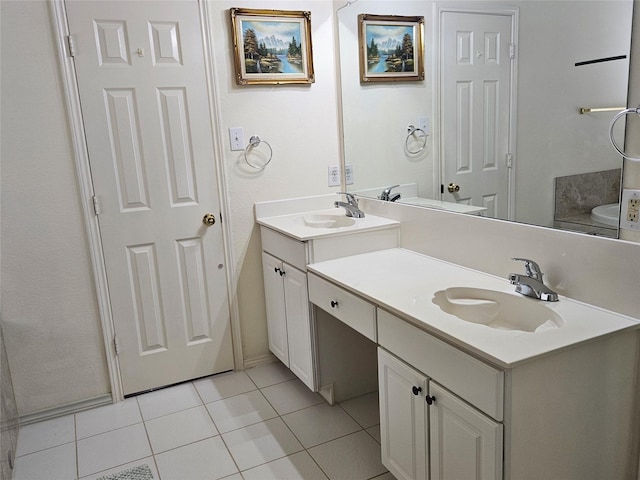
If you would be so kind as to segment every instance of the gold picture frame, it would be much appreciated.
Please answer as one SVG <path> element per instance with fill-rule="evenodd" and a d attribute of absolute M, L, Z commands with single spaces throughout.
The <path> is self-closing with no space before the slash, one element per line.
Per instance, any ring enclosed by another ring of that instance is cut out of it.
<path fill-rule="evenodd" d="M 307 11 L 295 11 L 231 8 L 230 11 L 233 33 L 236 80 L 238 85 L 267 84 L 279 85 L 284 84 L 310 84 L 315 82 L 313 66 L 311 32 L 311 13 Z"/>
<path fill-rule="evenodd" d="M 405 16 L 360 14 L 358 17 L 360 61 L 360 83 L 379 82 L 420 81 L 424 80 L 423 40 L 424 36 L 424 16 Z"/>

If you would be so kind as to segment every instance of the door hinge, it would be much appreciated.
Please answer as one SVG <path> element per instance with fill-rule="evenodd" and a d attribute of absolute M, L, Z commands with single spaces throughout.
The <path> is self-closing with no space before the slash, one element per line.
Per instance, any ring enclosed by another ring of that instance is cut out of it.
<path fill-rule="evenodd" d="M 92 201 L 94 213 L 97 217 L 98 216 L 100 212 L 98 199 L 96 195 L 92 196 Z"/>
<path fill-rule="evenodd" d="M 440 189 L 440 193 L 443 194 L 444 194 L 444 184 L 441 184 Z"/>
<path fill-rule="evenodd" d="M 514 59 L 516 54 L 516 44 L 512 43 L 510 43 L 509 46 L 509 59 Z"/>
<path fill-rule="evenodd" d="M 75 44 L 72 35 L 67 35 L 67 39 L 68 53 L 70 57 L 75 57 L 76 50 L 75 48 Z"/>
<path fill-rule="evenodd" d="M 117 355 L 121 354 L 120 353 L 120 349 L 119 340 L 117 336 L 114 336 L 113 340 L 115 353 Z"/>
<path fill-rule="evenodd" d="M 506 164 L 507 168 L 512 168 L 513 160 L 513 156 L 511 153 L 507 153 L 506 156 Z"/>

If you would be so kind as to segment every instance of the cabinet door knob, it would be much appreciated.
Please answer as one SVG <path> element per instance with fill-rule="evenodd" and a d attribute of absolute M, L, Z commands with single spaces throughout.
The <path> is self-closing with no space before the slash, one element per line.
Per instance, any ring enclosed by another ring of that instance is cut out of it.
<path fill-rule="evenodd" d="M 281 269 L 277 267 L 275 267 L 274 270 L 275 273 L 280 273 L 281 271 Z"/>
<path fill-rule="evenodd" d="M 422 388 L 421 387 L 413 386 L 412 389 L 412 393 L 417 396 L 422 390 Z"/>
<path fill-rule="evenodd" d="M 428 405 L 432 405 L 435 401 L 436 400 L 435 396 L 431 396 L 427 395 L 425 398 L 426 401 Z"/>
<path fill-rule="evenodd" d="M 331 302 L 331 307 L 334 308 L 338 307 L 338 302 L 333 300 Z"/>

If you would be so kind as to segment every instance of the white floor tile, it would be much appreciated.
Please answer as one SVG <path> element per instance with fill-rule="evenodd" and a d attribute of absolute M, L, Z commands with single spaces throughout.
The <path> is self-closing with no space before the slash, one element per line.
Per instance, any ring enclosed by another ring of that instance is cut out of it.
<path fill-rule="evenodd" d="M 19 431 L 16 453 L 17 456 L 25 455 L 56 446 L 75 441 L 75 423 L 73 414 L 53 419 L 21 427 Z"/>
<path fill-rule="evenodd" d="M 280 362 L 276 362 L 267 364 L 252 368 L 245 371 L 247 374 L 259 388 L 262 388 L 284 382 L 295 378 L 295 376 L 285 365 Z"/>
<path fill-rule="evenodd" d="M 365 480 L 386 472 L 386 468 L 380 462 L 380 447 L 371 436 L 361 431 L 312 448 L 308 451 L 331 480 Z"/>
<path fill-rule="evenodd" d="M 16 461 L 13 480 L 74 480 L 77 478 L 76 467 L 76 450 L 75 443 L 68 443 L 66 444 L 18 457 Z"/>
<path fill-rule="evenodd" d="M 241 471 L 250 468 L 257 466 L 302 450 L 302 446 L 279 417 L 271 420 L 222 434 L 224 441 Z"/>
<path fill-rule="evenodd" d="M 156 460 L 161 480 L 208 480 L 221 478 L 232 474 L 238 471 L 221 438 L 217 436 L 156 455 Z"/>
<path fill-rule="evenodd" d="M 325 404 L 321 404 L 316 406 L 311 407 L 288 414 L 282 417 L 285 422 L 301 442 L 305 448 L 308 448 L 340 437 L 361 430 L 361 427 L 343 410 L 338 406 L 332 406 Z"/>
<path fill-rule="evenodd" d="M 138 401 L 144 420 L 148 420 L 157 417 L 202 405 L 202 402 L 197 392 L 191 383 L 186 383 L 175 386 L 144 394 L 136 397 Z"/>
<path fill-rule="evenodd" d="M 201 406 L 185 410 L 153 419 L 146 422 L 146 427 L 150 442 L 154 453 L 159 453 L 205 439 L 211 437 L 216 436 L 218 432 L 204 406 Z"/>
<path fill-rule="evenodd" d="M 241 474 L 239 473 L 235 473 L 235 474 L 221 478 L 220 480 L 244 480 Z"/>
<path fill-rule="evenodd" d="M 380 425 L 376 425 L 367 429 L 366 430 L 380 445 L 381 441 Z"/>
<path fill-rule="evenodd" d="M 231 397 L 207 404 L 206 406 L 217 427 L 221 433 L 225 433 L 240 428 L 267 420 L 278 416 L 275 411 L 267 401 L 259 390 L 255 390 L 247 393 Z"/>
<path fill-rule="evenodd" d="M 327 478 L 307 452 L 300 452 L 242 472 L 244 480 L 327 480 Z"/>
<path fill-rule="evenodd" d="M 379 476 L 373 478 L 372 480 L 397 480 L 395 476 L 389 472 L 387 472 Z"/>
<path fill-rule="evenodd" d="M 81 478 L 80 480 L 95 480 L 102 477 L 113 474 L 121 472 L 141 465 L 148 465 L 155 479 L 159 478 L 158 472 L 156 468 L 155 462 L 153 457 L 147 457 L 137 461 L 122 465 Z"/>
<path fill-rule="evenodd" d="M 378 392 L 374 392 L 340 403 L 340 406 L 343 408 L 365 429 L 380 423 L 379 402 Z"/>
<path fill-rule="evenodd" d="M 282 415 L 311 406 L 323 403 L 324 399 L 318 394 L 313 392 L 299 380 L 296 379 L 261 389 L 263 394 L 280 415 Z"/>
<path fill-rule="evenodd" d="M 81 477 L 122 465 L 150 456 L 151 450 L 145 429 L 143 424 L 136 424 L 77 441 L 78 463 L 78 472 Z"/>
<path fill-rule="evenodd" d="M 248 392 L 256 389 L 255 385 L 243 370 L 237 372 L 230 372 L 201 379 L 193 382 L 199 393 L 204 403 L 208 403 L 232 396 Z"/>
<path fill-rule="evenodd" d="M 130 398 L 123 401 L 76 414 L 76 433 L 78 440 L 87 437 L 142 422 L 142 418 L 138 404 L 135 398 Z"/>

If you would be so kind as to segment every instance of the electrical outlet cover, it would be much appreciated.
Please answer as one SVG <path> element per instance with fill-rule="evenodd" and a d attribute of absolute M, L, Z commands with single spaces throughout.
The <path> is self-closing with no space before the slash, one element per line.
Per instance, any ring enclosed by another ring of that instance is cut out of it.
<path fill-rule="evenodd" d="M 623 189 L 621 202 L 620 223 L 620 228 L 625 229 L 640 231 L 640 190 Z"/>

